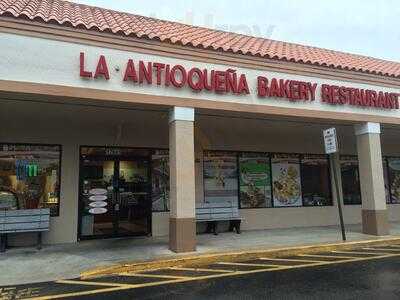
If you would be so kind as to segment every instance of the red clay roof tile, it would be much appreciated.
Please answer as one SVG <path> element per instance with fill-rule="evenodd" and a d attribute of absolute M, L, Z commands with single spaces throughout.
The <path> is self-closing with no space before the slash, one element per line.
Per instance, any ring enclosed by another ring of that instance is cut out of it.
<path fill-rule="evenodd" d="M 95 30 L 135 36 L 141 38 L 155 39 L 165 42 L 190 46 L 261 57 L 329 67 L 339 69 L 350 70 L 395 77 L 400 77 L 400 63 L 353 54 L 267 39 L 193 26 L 126 13 L 59 0 L 0 0 L 0 16 L 20 18 L 73 27 L 84 28 L 88 30 Z"/>

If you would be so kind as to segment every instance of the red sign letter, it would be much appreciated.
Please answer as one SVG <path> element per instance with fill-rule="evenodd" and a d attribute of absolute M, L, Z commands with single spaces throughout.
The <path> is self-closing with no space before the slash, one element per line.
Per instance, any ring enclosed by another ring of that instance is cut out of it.
<path fill-rule="evenodd" d="M 99 78 L 97 77 L 102 76 L 107 80 L 109 80 L 109 73 L 106 61 L 104 55 L 100 55 L 100 57 L 97 66 L 94 76 L 94 78 Z"/>
<path fill-rule="evenodd" d="M 84 63 L 84 53 L 82 52 L 80 52 L 80 76 L 82 77 L 86 77 L 91 78 L 92 76 L 92 72 L 86 71 L 85 72 Z"/>

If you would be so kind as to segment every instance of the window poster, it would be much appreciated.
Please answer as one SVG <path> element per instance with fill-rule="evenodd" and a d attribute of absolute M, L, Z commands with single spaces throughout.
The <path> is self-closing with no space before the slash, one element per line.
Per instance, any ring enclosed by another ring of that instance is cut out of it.
<path fill-rule="evenodd" d="M 61 145 L 41 145 L 19 144 L 0 144 L 0 209 L 28 209 L 49 208 L 52 216 L 59 216 L 60 171 Z"/>
<path fill-rule="evenodd" d="M 361 197 L 359 176 L 358 161 L 357 156 L 340 156 L 341 175 L 342 179 L 343 201 L 345 205 L 354 204 L 361 204 Z"/>
<path fill-rule="evenodd" d="M 169 211 L 169 155 L 168 150 L 156 150 L 152 156 L 152 211 Z"/>
<path fill-rule="evenodd" d="M 230 201 L 237 204 L 238 198 L 238 184 L 237 161 L 236 153 L 216 151 L 206 151 L 204 154 L 204 168 L 203 172 L 204 176 L 204 197 L 206 202 L 219 202 Z"/>
<path fill-rule="evenodd" d="M 270 166 L 269 158 L 267 154 L 259 153 L 244 153 L 239 156 L 240 199 L 241 208 L 271 207 L 271 189 Z"/>
<path fill-rule="evenodd" d="M 391 203 L 400 203 L 400 158 L 388 158 L 389 175 L 390 181 L 390 183 Z"/>
<path fill-rule="evenodd" d="M 331 184 L 329 170 L 329 161 L 326 155 L 302 155 L 301 166 L 302 188 L 303 200 L 304 206 L 317 206 L 332 205 L 331 189 L 330 184 Z"/>
<path fill-rule="evenodd" d="M 300 175 L 299 155 L 283 154 L 274 154 L 271 159 L 272 172 L 273 192 L 273 203 L 275 207 L 286 207 L 301 206 L 302 204 L 301 182 Z"/>

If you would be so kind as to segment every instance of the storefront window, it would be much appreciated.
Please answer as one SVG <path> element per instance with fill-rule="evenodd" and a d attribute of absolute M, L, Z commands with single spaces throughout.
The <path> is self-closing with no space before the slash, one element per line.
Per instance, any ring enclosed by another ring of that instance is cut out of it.
<path fill-rule="evenodd" d="M 25 209 L 50 208 L 51 215 L 55 216 L 59 214 L 60 175 L 60 166 L 61 146 L 55 145 L 38 145 L 16 144 L 0 144 L 0 209 Z"/>
<path fill-rule="evenodd" d="M 390 203 L 400 203 L 400 158 L 388 158 L 388 171 L 390 186 L 390 191 L 391 199 Z"/>
<path fill-rule="evenodd" d="M 156 150 L 152 156 L 152 169 L 151 173 L 152 175 L 152 211 L 169 211 L 169 155 L 168 150 Z"/>
<path fill-rule="evenodd" d="M 319 206 L 332 205 L 331 189 L 331 185 L 329 169 L 329 161 L 325 155 L 303 155 L 301 162 L 301 172 L 302 186 L 303 202 L 304 206 Z"/>
<path fill-rule="evenodd" d="M 273 203 L 274 207 L 293 207 L 302 205 L 302 198 L 299 156 L 290 154 L 274 154 L 271 159 L 273 189 Z"/>
<path fill-rule="evenodd" d="M 204 176 L 204 197 L 206 202 L 213 202 L 230 201 L 238 203 L 238 183 L 237 160 L 236 153 L 215 151 L 206 151 L 204 154 L 204 168 L 203 172 Z"/>
<path fill-rule="evenodd" d="M 272 206 L 271 195 L 271 179 L 270 160 L 267 154 L 259 153 L 242 153 L 239 157 L 239 167 L 240 189 L 240 208 L 249 208 L 270 207 Z"/>
<path fill-rule="evenodd" d="M 361 196 L 360 187 L 359 174 L 358 161 L 356 156 L 341 156 L 341 163 L 340 161 L 341 169 L 342 184 L 343 194 L 343 201 L 345 205 L 361 205 Z"/>

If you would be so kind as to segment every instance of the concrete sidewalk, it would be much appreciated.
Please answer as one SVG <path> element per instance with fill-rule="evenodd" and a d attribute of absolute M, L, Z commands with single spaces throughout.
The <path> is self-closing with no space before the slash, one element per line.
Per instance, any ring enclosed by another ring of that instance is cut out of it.
<path fill-rule="evenodd" d="M 110 266 L 126 262 L 137 262 L 165 258 L 178 258 L 194 254 L 177 254 L 168 250 L 168 237 L 161 238 L 131 238 L 98 240 L 86 241 L 75 244 L 67 244 L 51 246 L 46 246 L 40 251 L 33 248 L 17 248 L 9 249 L 6 253 L 0 254 L 0 286 L 47 281 L 79 277 L 80 273 L 94 268 Z M 279 248 L 337 242 L 342 240 L 338 226 L 330 226 L 328 227 L 316 227 L 247 231 L 239 235 L 235 233 L 221 233 L 217 236 L 209 234 L 197 235 L 198 246 L 196 252 L 200 254 L 236 251 Z M 361 234 L 361 227 L 357 225 L 347 226 L 348 241 L 374 240 L 380 238 L 373 236 Z M 400 237 L 400 223 L 391 223 L 391 237 Z"/>

